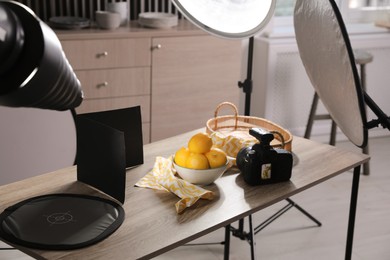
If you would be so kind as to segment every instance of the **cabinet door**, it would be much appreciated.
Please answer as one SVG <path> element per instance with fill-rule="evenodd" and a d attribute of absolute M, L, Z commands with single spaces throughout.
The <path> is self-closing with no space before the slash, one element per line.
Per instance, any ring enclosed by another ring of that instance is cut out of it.
<path fill-rule="evenodd" d="M 213 117 L 215 109 L 220 102 L 229 101 L 238 105 L 239 93 L 238 82 L 240 78 L 241 50 L 241 41 L 235 40 L 227 40 L 205 35 L 207 36 L 175 37 L 154 38 L 152 42 L 153 46 L 159 46 L 153 48 L 152 59 L 152 97 L 151 140 L 155 141 L 201 127 L 205 127 L 207 120 Z"/>

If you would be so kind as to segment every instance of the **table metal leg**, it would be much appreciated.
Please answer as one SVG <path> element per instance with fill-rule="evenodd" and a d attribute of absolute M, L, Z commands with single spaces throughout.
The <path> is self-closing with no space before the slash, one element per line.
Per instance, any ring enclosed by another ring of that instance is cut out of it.
<path fill-rule="evenodd" d="M 251 259 L 254 260 L 256 259 L 256 241 L 254 236 L 255 236 L 254 230 L 252 222 L 252 215 L 249 215 L 249 230 L 250 228 L 249 237 L 249 241 L 251 249 Z"/>
<path fill-rule="evenodd" d="M 354 231 L 356 212 L 357 205 L 358 193 L 360 174 L 360 170 L 361 166 L 360 165 L 354 168 L 352 186 L 350 205 L 349 218 L 347 236 L 346 247 L 345 258 L 346 260 L 350 260 L 352 256 L 352 250 Z"/>
<path fill-rule="evenodd" d="M 230 250 L 230 238 L 231 226 L 229 223 L 226 227 L 225 225 L 225 233 L 224 250 L 224 260 L 229 260 Z"/>

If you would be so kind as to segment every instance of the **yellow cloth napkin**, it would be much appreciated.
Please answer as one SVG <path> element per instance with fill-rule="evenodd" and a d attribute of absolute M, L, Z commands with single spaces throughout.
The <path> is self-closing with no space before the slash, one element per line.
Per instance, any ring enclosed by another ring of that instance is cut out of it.
<path fill-rule="evenodd" d="M 182 179 L 175 176 L 174 168 L 172 161 L 172 157 L 167 158 L 161 157 L 156 157 L 156 160 L 153 169 L 137 182 L 135 185 L 139 187 L 149 188 L 171 192 L 181 198 L 175 205 L 178 214 L 182 213 L 185 209 L 191 206 L 196 203 L 199 199 L 203 199 L 212 200 L 214 197 L 214 193 L 192 184 Z"/>
<path fill-rule="evenodd" d="M 218 132 L 214 132 L 209 136 L 212 138 L 213 144 L 216 147 L 221 149 L 229 156 L 231 161 L 235 164 L 236 162 L 236 157 L 238 152 L 244 147 L 248 147 L 253 145 L 259 141 L 256 138 L 252 137 L 247 137 L 245 138 L 233 132 L 229 134 L 225 134 Z"/>

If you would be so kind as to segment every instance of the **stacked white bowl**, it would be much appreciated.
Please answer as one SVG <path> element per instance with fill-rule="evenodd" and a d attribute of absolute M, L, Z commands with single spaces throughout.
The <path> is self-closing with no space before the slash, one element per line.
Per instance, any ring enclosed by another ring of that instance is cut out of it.
<path fill-rule="evenodd" d="M 175 15 L 167 13 L 157 12 L 145 12 L 139 14 L 139 18 L 138 20 L 139 24 L 146 27 L 155 28 L 168 28 L 176 26 L 178 23 L 178 17 Z"/>
<path fill-rule="evenodd" d="M 121 23 L 121 16 L 119 13 L 106 11 L 96 11 L 95 14 L 96 22 L 98 26 L 102 29 L 106 29 L 110 30 L 115 29 L 119 27 Z"/>

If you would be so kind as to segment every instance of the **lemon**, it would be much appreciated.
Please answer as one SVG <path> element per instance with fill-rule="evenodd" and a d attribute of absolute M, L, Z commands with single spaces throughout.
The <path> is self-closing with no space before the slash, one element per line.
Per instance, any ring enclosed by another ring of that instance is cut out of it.
<path fill-rule="evenodd" d="M 186 167 L 186 161 L 190 154 L 190 153 L 189 149 L 185 147 L 181 147 L 180 149 L 176 151 L 175 155 L 174 160 L 176 164 L 182 167 Z"/>
<path fill-rule="evenodd" d="M 211 168 L 217 168 L 222 166 L 226 164 L 227 160 L 227 156 L 225 152 L 222 150 L 218 148 L 211 148 L 211 150 L 204 155 L 207 157 L 209 164 Z"/>
<path fill-rule="evenodd" d="M 203 169 L 209 169 L 209 163 L 207 158 L 204 154 L 200 153 L 190 153 L 186 161 L 186 168 L 202 170 Z"/>
<path fill-rule="evenodd" d="M 206 133 L 198 133 L 193 136 L 190 139 L 188 143 L 188 149 L 193 153 L 197 153 L 202 154 L 207 152 L 210 151 L 211 148 L 213 144 L 212 140 L 208 134 Z"/>

